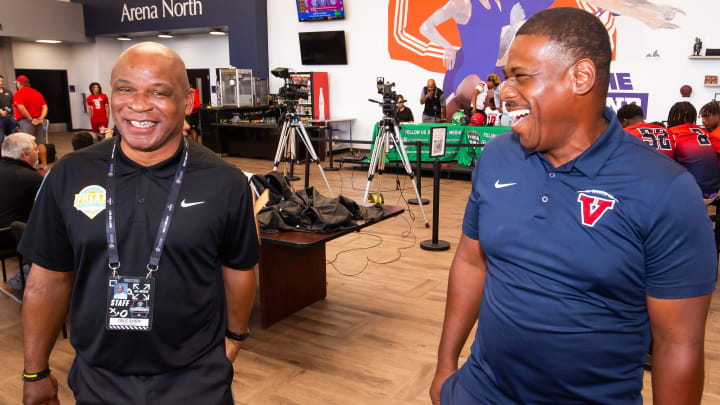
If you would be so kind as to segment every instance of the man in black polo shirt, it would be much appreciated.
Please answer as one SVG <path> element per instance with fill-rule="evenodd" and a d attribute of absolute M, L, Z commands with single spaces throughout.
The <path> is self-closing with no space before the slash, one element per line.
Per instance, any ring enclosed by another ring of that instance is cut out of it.
<path fill-rule="evenodd" d="M 397 96 L 397 101 L 396 105 L 398 113 L 397 114 L 397 118 L 398 122 L 414 122 L 414 118 L 412 112 L 409 107 L 406 107 L 406 103 L 404 98 L 401 94 Z"/>
<path fill-rule="evenodd" d="M 157 43 L 140 43 L 122 53 L 113 70 L 111 108 L 120 136 L 67 155 L 53 167 L 41 189 L 19 249 L 34 262 L 25 294 L 23 309 L 25 404 L 40 404 L 55 398 L 58 384 L 49 374 L 48 357 L 70 304 L 71 342 L 77 354 L 67 381 L 79 404 L 231 404 L 232 362 L 248 332 L 248 320 L 254 297 L 255 277 L 253 269 L 259 253 L 248 184 L 244 174 L 196 143 L 182 141 L 183 118 L 192 110 L 193 97 L 182 60 L 171 49 Z M 125 283 L 127 299 L 114 298 L 116 286 Z M 141 306 L 148 309 L 141 312 L 130 310 Z"/>

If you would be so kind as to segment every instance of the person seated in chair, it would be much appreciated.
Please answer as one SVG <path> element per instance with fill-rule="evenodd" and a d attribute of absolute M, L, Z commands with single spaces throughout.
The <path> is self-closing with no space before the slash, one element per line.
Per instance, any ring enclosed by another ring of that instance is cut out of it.
<path fill-rule="evenodd" d="M 43 178 L 35 169 L 38 162 L 38 148 L 35 142 L 35 137 L 26 133 L 17 133 L 6 136 L 1 147 L 0 170 L 0 196 L 0 228 L 9 227 L 13 221 L 27 222 L 34 200 Z M 15 276 L 2 286 L 7 292 L 20 291 L 19 271 Z M 5 247 L 17 245 L 11 234 L 7 232 L 0 236 L 0 246 Z"/>
<path fill-rule="evenodd" d="M 690 102 L 678 102 L 673 105 L 668 116 L 668 125 L 669 131 L 674 137 L 676 141 L 675 160 L 683 165 L 695 178 L 707 203 L 716 197 L 720 188 L 720 171 L 718 167 L 718 151 L 720 151 L 720 139 L 713 136 L 708 132 L 695 124 L 697 116 L 696 110 Z"/>

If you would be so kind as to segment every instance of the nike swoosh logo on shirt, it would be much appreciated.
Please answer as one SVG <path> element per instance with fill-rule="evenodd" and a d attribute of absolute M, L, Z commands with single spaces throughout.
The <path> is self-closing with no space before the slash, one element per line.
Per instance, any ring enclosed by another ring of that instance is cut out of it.
<path fill-rule="evenodd" d="M 512 183 L 500 183 L 499 179 L 498 181 L 497 179 L 494 185 L 496 189 L 504 188 L 507 187 L 512 186 L 518 184 L 514 182 Z"/>
<path fill-rule="evenodd" d="M 205 201 L 196 202 L 188 203 L 183 199 L 180 204 L 182 208 L 185 208 L 205 203 Z"/>

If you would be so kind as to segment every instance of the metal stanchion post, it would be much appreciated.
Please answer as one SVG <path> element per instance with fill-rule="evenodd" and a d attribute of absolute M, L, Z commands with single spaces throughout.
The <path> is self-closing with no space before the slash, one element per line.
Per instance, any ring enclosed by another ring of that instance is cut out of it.
<path fill-rule="evenodd" d="M 416 149 L 416 182 L 419 195 L 421 200 L 423 204 L 428 204 L 431 202 L 426 198 L 422 198 L 422 190 L 421 181 L 422 169 L 421 165 L 422 165 L 421 151 L 422 141 L 415 141 Z M 418 201 L 415 197 L 408 200 L 408 204 L 414 205 L 418 205 Z"/>
<path fill-rule="evenodd" d="M 333 147 L 332 126 L 326 125 L 325 131 L 326 137 L 328 144 L 328 148 L 329 166 L 325 167 L 325 171 L 335 171 L 339 170 L 338 168 L 333 166 Z"/>
<path fill-rule="evenodd" d="M 307 148 L 306 147 L 305 154 L 305 167 L 304 184 L 304 188 L 307 190 L 309 186 L 310 166 L 309 152 Z"/>
<path fill-rule="evenodd" d="M 433 163 L 434 184 L 433 185 L 433 200 L 432 239 L 423 241 L 420 243 L 420 247 L 425 250 L 434 251 L 441 251 L 448 250 L 450 246 L 449 242 L 443 240 L 439 240 L 439 200 L 440 184 L 439 186 L 440 178 L 440 161 L 436 158 Z"/>

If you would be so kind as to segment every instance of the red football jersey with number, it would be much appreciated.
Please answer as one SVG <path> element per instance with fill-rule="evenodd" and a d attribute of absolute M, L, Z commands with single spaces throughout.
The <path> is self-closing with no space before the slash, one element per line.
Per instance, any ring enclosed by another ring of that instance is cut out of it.
<path fill-rule="evenodd" d="M 644 141 L 650 146 L 671 159 L 675 159 L 676 140 L 665 127 L 647 123 L 641 123 L 623 128 L 623 129 Z"/>
<path fill-rule="evenodd" d="M 676 142 L 676 155 L 675 160 L 687 168 L 696 179 L 704 194 L 710 194 L 720 190 L 720 172 L 718 156 L 718 152 L 720 152 L 720 139 L 716 138 L 700 127 L 696 125 L 687 123 L 670 128 L 669 131 L 675 138 Z"/>
<path fill-rule="evenodd" d="M 87 103 L 92 109 L 92 117 L 105 117 L 106 111 L 105 106 L 109 103 L 106 95 L 101 93 L 97 95 L 91 95 L 87 97 Z"/>

